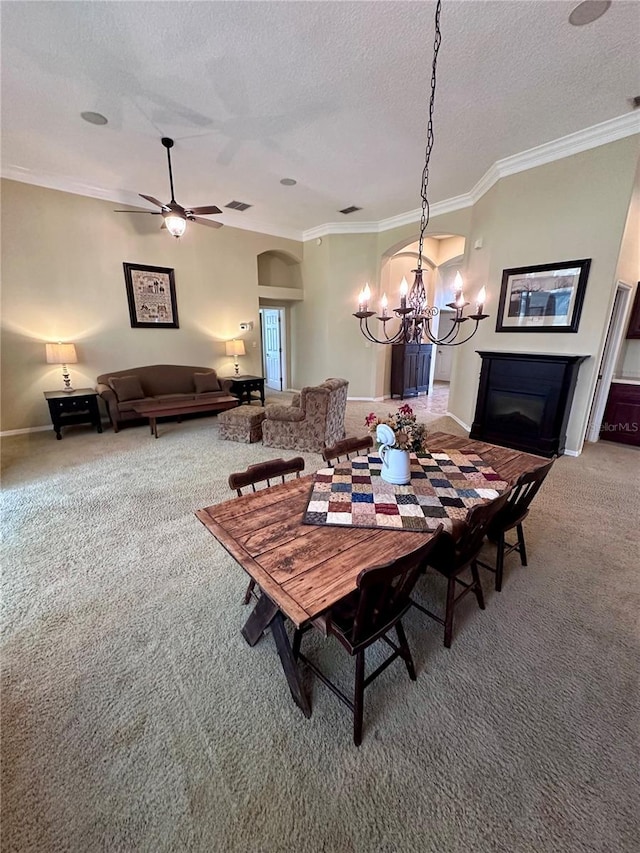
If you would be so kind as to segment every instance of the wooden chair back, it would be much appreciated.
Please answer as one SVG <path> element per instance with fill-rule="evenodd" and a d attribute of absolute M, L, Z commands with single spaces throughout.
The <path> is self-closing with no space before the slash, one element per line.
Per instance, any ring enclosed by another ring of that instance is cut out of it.
<path fill-rule="evenodd" d="M 290 460 L 279 458 L 251 465 L 244 471 L 230 474 L 228 481 L 229 487 L 236 490 L 239 497 L 243 494 L 242 489 L 250 487 L 256 493 L 256 484 L 264 482 L 268 488 L 272 485 L 272 480 L 279 480 L 284 484 L 286 475 L 294 474 L 299 477 L 305 466 L 304 458 L 296 457 Z"/>
<path fill-rule="evenodd" d="M 322 452 L 322 456 L 327 463 L 338 462 L 342 461 L 341 456 L 346 462 L 350 459 L 352 454 L 360 454 L 367 451 L 373 447 L 373 439 L 371 435 L 360 437 L 348 437 L 340 441 L 329 447 L 325 447 Z"/>
<path fill-rule="evenodd" d="M 353 646 L 363 643 L 377 635 L 385 633 L 398 620 L 411 604 L 411 593 L 420 575 L 423 566 L 443 529 L 441 524 L 427 543 L 416 550 L 397 560 L 386 564 L 361 571 L 357 579 L 359 593 L 350 640 Z"/>
<path fill-rule="evenodd" d="M 493 500 L 489 503 L 477 505 L 469 510 L 466 517 L 466 529 L 460 538 L 455 543 L 454 549 L 455 555 L 454 559 L 456 568 L 468 565 L 478 555 L 489 526 L 497 515 L 506 505 L 509 499 L 510 491 L 508 491 Z"/>
<path fill-rule="evenodd" d="M 528 514 L 530 505 L 538 492 L 555 461 L 555 456 L 546 464 L 541 466 L 534 471 L 522 474 L 518 479 L 510 492 L 506 506 L 496 515 L 491 525 L 492 529 L 500 529 L 506 532 L 523 521 Z"/>

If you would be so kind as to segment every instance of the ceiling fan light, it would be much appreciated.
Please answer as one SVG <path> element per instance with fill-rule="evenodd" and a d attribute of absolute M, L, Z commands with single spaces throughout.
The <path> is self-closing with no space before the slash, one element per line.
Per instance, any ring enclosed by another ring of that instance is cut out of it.
<path fill-rule="evenodd" d="M 174 214 L 165 217 L 164 220 L 167 229 L 171 235 L 177 238 L 181 237 L 185 233 L 186 227 L 186 219 Z"/>

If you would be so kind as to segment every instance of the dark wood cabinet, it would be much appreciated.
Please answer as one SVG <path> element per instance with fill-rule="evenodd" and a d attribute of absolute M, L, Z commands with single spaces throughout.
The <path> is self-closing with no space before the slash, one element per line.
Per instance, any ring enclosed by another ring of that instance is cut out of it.
<path fill-rule="evenodd" d="M 613 382 L 610 388 L 604 415 L 600 430 L 601 439 L 640 447 L 640 384 L 617 383 Z"/>
<path fill-rule="evenodd" d="M 471 438 L 545 456 L 560 455 L 564 452 L 567 426 L 580 365 L 588 356 L 575 355 L 492 352 L 479 352 L 482 364 L 475 417 L 470 434 Z"/>
<path fill-rule="evenodd" d="M 636 339 L 640 338 L 640 282 L 639 282 L 636 290 L 635 297 L 630 317 L 629 325 L 627 330 L 626 339 Z"/>
<path fill-rule="evenodd" d="M 231 393 L 239 398 L 241 405 L 244 401 L 248 404 L 257 399 L 252 392 L 257 392 L 261 405 L 265 406 L 265 389 L 264 391 L 265 378 L 251 375 L 239 375 L 233 377 L 233 382 L 231 388 Z"/>
<path fill-rule="evenodd" d="M 431 353 L 431 344 L 396 344 L 392 345 L 391 376 L 391 383 L 390 394 L 392 398 L 397 395 L 403 399 L 407 397 L 414 397 L 423 392 L 428 394 Z"/>
<path fill-rule="evenodd" d="M 68 425 L 91 423 L 102 434 L 101 418 L 98 406 L 98 393 L 92 389 L 81 389 L 69 392 L 61 391 L 53 391 L 43 392 L 48 404 L 54 431 L 58 440 L 61 440 L 61 428 Z"/>

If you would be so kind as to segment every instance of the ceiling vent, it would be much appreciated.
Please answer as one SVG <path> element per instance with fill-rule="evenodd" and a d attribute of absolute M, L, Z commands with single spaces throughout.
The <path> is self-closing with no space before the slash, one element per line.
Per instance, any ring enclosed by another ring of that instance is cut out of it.
<path fill-rule="evenodd" d="M 239 211 L 244 211 L 250 208 L 253 205 L 237 201 L 232 201 L 225 205 L 226 208 L 228 208 Z"/>
<path fill-rule="evenodd" d="M 338 211 L 341 213 L 347 215 L 353 213 L 362 209 L 362 208 L 355 206 L 350 206 Z"/>

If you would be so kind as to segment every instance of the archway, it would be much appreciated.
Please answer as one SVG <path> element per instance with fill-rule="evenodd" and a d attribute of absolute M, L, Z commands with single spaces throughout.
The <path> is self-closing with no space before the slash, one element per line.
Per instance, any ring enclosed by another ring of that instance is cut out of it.
<path fill-rule="evenodd" d="M 451 312 L 447 305 L 453 298 L 452 284 L 455 273 L 462 268 L 466 241 L 463 235 L 437 234 L 426 235 L 423 244 L 423 277 L 428 303 L 438 308 L 440 313 L 432 323 L 432 330 L 437 336 L 440 329 L 448 329 L 448 316 Z M 413 271 L 417 265 L 418 251 L 418 240 L 412 239 L 395 244 L 382 255 L 380 277 L 380 296 L 386 292 L 390 308 L 399 303 L 399 287 L 404 276 L 410 287 L 414 278 Z M 431 348 L 426 408 L 431 411 L 445 413 L 448 407 L 448 395 L 450 378 L 453 367 L 453 352 L 451 347 L 437 347 L 427 342 L 423 345 Z M 384 377 L 385 394 L 389 393 L 391 384 L 391 355 L 385 358 Z"/>

